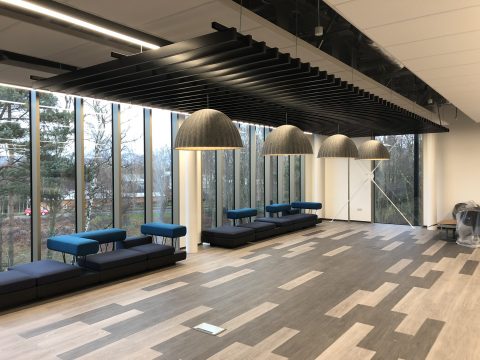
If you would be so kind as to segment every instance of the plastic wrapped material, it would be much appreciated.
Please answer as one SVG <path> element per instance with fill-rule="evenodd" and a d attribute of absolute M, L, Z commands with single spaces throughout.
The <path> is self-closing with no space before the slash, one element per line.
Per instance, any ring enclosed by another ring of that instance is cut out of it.
<path fill-rule="evenodd" d="M 474 248 L 480 247 L 480 209 L 477 207 L 457 212 L 456 216 L 457 224 L 457 233 L 458 235 L 457 244 Z"/>

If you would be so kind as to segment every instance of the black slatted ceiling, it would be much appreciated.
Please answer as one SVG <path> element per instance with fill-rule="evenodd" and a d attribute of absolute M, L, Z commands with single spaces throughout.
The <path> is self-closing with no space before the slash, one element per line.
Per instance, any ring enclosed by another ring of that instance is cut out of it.
<path fill-rule="evenodd" d="M 156 107 L 189 113 L 207 107 L 207 94 L 209 107 L 222 111 L 233 119 L 273 126 L 284 125 L 287 112 L 289 122 L 305 131 L 328 135 L 340 132 L 349 136 L 359 136 L 443 132 L 448 129 L 415 114 L 324 72 L 287 54 L 280 53 L 277 48 L 270 48 L 263 43 L 214 23 L 217 32 L 127 57 L 38 81 L 37 88 L 140 105 Z"/>

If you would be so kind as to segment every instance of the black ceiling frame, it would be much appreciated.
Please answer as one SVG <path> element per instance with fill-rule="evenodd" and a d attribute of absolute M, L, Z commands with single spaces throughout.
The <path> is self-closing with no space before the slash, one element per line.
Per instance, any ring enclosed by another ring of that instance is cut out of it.
<path fill-rule="evenodd" d="M 251 36 L 239 34 L 234 28 L 227 28 L 213 23 L 216 32 L 135 55 L 126 57 L 36 82 L 39 88 L 79 95 L 191 113 L 207 106 L 207 94 L 210 106 L 229 115 L 232 119 L 271 126 L 284 124 L 285 113 L 288 113 L 289 122 L 305 131 L 329 135 L 338 131 L 350 136 L 364 136 L 435 132 L 444 132 L 448 129 L 359 88 L 287 54 L 282 53 L 276 48 L 270 48 L 265 43 L 253 40 Z"/>

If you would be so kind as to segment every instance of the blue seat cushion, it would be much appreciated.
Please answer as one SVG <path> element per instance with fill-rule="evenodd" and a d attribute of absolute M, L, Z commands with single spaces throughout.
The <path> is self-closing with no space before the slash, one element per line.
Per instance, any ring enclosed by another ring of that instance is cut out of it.
<path fill-rule="evenodd" d="M 151 244 L 147 244 L 131 247 L 130 250 L 137 251 L 142 252 L 140 253 L 146 254 L 149 259 L 163 257 L 173 255 L 175 251 L 175 248 L 171 246 L 161 244 L 149 243 Z"/>
<path fill-rule="evenodd" d="M 266 207 L 266 211 L 269 213 L 277 213 L 282 212 L 289 211 L 291 208 L 290 204 L 271 204 L 267 206 Z"/>
<path fill-rule="evenodd" d="M 83 232 L 72 234 L 72 236 L 80 237 L 98 241 L 101 244 L 109 243 L 118 241 L 122 241 L 126 239 L 126 230 L 115 228 L 107 229 L 91 231 Z"/>
<path fill-rule="evenodd" d="M 36 283 L 35 278 L 27 274 L 13 270 L 9 270 L 11 271 L 0 272 L 0 294 L 5 294 L 23 290 L 35 287 Z"/>
<path fill-rule="evenodd" d="M 43 285 L 69 279 L 73 279 L 80 276 L 82 274 L 82 270 L 78 267 L 53 260 L 42 260 L 13 266 L 8 270 L 15 270 L 31 276 L 36 279 L 36 285 Z"/>
<path fill-rule="evenodd" d="M 257 210 L 253 208 L 241 208 L 243 209 L 228 210 L 227 213 L 227 218 L 230 219 L 240 219 L 255 216 L 257 215 Z"/>
<path fill-rule="evenodd" d="M 97 271 L 101 271 L 109 269 L 115 268 L 140 262 L 147 260 L 147 255 L 143 253 L 129 249 L 117 249 L 117 250 L 91 255 L 86 256 L 78 261 L 79 265 L 86 268 Z"/>
<path fill-rule="evenodd" d="M 318 210 L 322 208 L 322 203 L 318 202 L 292 202 L 291 205 L 292 208 L 303 209 L 305 209 Z"/>
<path fill-rule="evenodd" d="M 77 256 L 84 256 L 97 253 L 99 249 L 99 242 L 95 240 L 68 235 L 59 235 L 47 239 L 47 247 L 48 249 Z"/>
<path fill-rule="evenodd" d="M 141 232 L 142 234 L 159 236 L 172 238 L 176 238 L 180 237 L 185 236 L 187 232 L 187 228 L 183 225 L 162 223 L 158 222 L 153 222 L 151 223 L 146 223 L 141 226 Z"/>

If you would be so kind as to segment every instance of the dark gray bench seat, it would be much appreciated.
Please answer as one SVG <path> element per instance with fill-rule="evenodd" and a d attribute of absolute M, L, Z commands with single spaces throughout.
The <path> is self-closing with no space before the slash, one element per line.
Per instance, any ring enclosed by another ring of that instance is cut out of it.
<path fill-rule="evenodd" d="M 247 243 L 255 240 L 255 230 L 243 227 L 237 226 L 224 225 L 222 226 L 202 231 L 201 238 L 202 242 L 208 243 L 212 246 L 217 246 L 229 248 L 233 248 L 241 246 Z"/>
<path fill-rule="evenodd" d="M 73 265 L 67 264 L 52 260 L 41 260 L 39 261 L 17 265 L 9 268 L 9 270 L 20 272 L 29 276 L 35 280 L 36 288 L 36 297 L 41 298 L 47 297 L 88 286 L 97 282 L 99 278 L 97 273 L 86 270 Z"/>
<path fill-rule="evenodd" d="M 281 229 L 281 233 L 285 233 L 302 229 L 314 226 L 319 222 L 317 215 L 313 214 L 294 214 L 278 217 L 268 217 L 258 218 L 254 221 L 259 222 L 265 222 L 274 224 Z"/>
<path fill-rule="evenodd" d="M 154 243 L 153 241 L 153 237 L 149 235 L 140 235 L 142 236 L 131 237 L 117 244 L 117 249 L 127 249 L 145 254 L 147 257 L 147 269 L 154 269 L 175 264 L 176 261 L 186 260 L 186 252 L 183 250 L 177 250 L 172 246 Z"/>
<path fill-rule="evenodd" d="M 239 224 L 238 226 L 241 227 L 252 229 L 255 231 L 255 241 L 263 240 L 264 239 L 278 235 L 281 233 L 281 229 L 272 223 L 266 222 L 262 222 L 258 221 L 260 222 L 255 222 Z"/>
<path fill-rule="evenodd" d="M 36 283 L 35 278 L 27 274 L 13 270 L 0 272 L 0 308 L 8 307 L 14 305 L 30 301 L 36 298 Z"/>
<path fill-rule="evenodd" d="M 117 250 L 85 256 L 87 257 L 78 260 L 78 264 L 83 267 L 100 273 L 100 277 L 101 281 L 106 281 L 122 277 L 146 270 L 147 257 L 144 253 L 138 252 L 128 249 L 115 249 Z"/>

